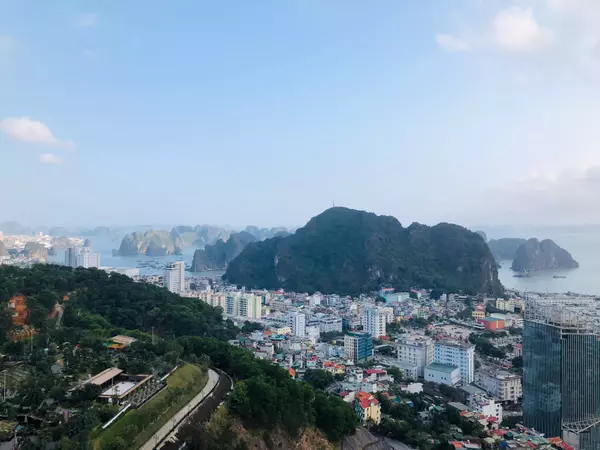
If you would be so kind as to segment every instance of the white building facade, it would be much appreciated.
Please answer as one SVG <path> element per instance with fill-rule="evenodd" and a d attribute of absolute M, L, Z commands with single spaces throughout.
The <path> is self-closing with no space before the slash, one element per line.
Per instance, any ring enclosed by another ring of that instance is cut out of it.
<path fill-rule="evenodd" d="M 168 264 L 164 269 L 163 276 L 163 286 L 175 294 L 179 294 L 185 291 L 185 267 L 183 261 L 179 261 Z"/>
<path fill-rule="evenodd" d="M 286 315 L 286 320 L 287 324 L 291 329 L 293 335 L 301 337 L 306 337 L 306 318 L 305 314 L 297 311 L 289 311 Z"/>
<path fill-rule="evenodd" d="M 475 375 L 475 384 L 497 400 L 501 402 L 516 402 L 523 396 L 522 384 L 522 380 L 519 375 L 499 370 L 478 370 Z"/>
<path fill-rule="evenodd" d="M 319 318 L 319 325 L 321 333 L 332 332 L 342 332 L 343 326 L 342 319 L 338 317 L 333 317 L 327 316 L 329 317 L 325 317 Z"/>
<path fill-rule="evenodd" d="M 363 330 L 368 333 L 374 338 L 378 338 L 381 336 L 385 336 L 386 334 L 387 313 L 381 308 L 371 305 L 367 305 L 364 310 L 363 319 Z"/>
<path fill-rule="evenodd" d="M 404 337 L 397 340 L 397 355 L 400 362 L 417 367 L 417 371 L 418 377 L 423 378 L 425 367 L 433 362 L 434 358 L 434 343 L 432 339 L 426 336 L 415 335 L 413 336 Z"/>
<path fill-rule="evenodd" d="M 460 370 L 461 383 L 465 384 L 470 384 L 474 381 L 475 361 L 474 345 L 451 341 L 441 341 L 434 344 L 434 362 L 436 363 L 452 365 L 458 367 Z"/>

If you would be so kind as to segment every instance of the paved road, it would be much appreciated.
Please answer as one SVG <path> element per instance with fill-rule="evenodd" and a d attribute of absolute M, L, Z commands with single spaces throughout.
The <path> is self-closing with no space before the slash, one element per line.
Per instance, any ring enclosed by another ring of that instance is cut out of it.
<path fill-rule="evenodd" d="M 156 448 L 158 443 L 162 443 L 163 440 L 172 433 L 177 431 L 177 429 L 182 422 L 184 418 L 188 416 L 209 394 L 216 385 L 219 378 L 219 374 L 211 369 L 209 369 L 208 374 L 209 378 L 205 386 L 200 393 L 178 412 L 149 440 L 138 450 L 152 450 Z"/>
<path fill-rule="evenodd" d="M 413 450 L 412 448 L 405 444 L 399 441 L 388 438 L 385 438 L 386 442 L 395 450 Z"/>

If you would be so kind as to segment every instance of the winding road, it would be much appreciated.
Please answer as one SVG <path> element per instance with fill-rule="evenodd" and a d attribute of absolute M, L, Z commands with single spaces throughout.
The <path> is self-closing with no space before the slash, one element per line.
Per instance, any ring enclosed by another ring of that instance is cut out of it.
<path fill-rule="evenodd" d="M 186 418 L 198 408 L 206 398 L 209 398 L 220 381 L 221 377 L 216 371 L 209 369 L 208 374 L 209 379 L 202 391 L 180 410 L 149 440 L 138 450 L 153 450 L 161 448 L 165 441 L 174 437 L 180 426 L 184 423 Z"/>

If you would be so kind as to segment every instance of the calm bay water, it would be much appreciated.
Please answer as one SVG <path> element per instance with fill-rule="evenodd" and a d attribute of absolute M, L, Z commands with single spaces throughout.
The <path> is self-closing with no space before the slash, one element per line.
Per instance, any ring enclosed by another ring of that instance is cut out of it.
<path fill-rule="evenodd" d="M 571 232 L 547 230 L 534 230 L 528 234 L 518 234 L 514 233 L 501 235 L 493 234 L 487 238 L 510 237 L 536 237 L 540 240 L 546 238 L 552 239 L 560 246 L 570 252 L 574 259 L 579 262 L 580 267 L 577 269 L 545 271 L 532 273 L 528 278 L 516 278 L 510 269 L 511 261 L 501 261 L 502 266 L 499 270 L 499 278 L 505 287 L 525 291 L 556 293 L 573 292 L 585 294 L 600 295 L 600 232 Z M 552 278 L 556 275 L 567 277 L 565 278 Z"/>
<path fill-rule="evenodd" d="M 574 259 L 578 261 L 580 265 L 579 269 L 545 271 L 533 273 L 528 278 L 516 278 L 510 269 L 511 261 L 501 261 L 502 266 L 499 270 L 499 278 L 505 287 L 521 291 L 546 292 L 553 293 L 574 292 L 586 294 L 600 294 L 600 231 L 576 232 L 557 231 L 556 229 L 523 229 L 487 230 L 489 240 L 504 237 L 536 237 L 540 239 L 550 238 L 571 253 Z M 92 238 L 92 244 L 95 252 L 101 253 L 101 265 L 119 268 L 138 267 L 141 261 L 156 261 L 162 265 L 175 261 L 184 261 L 187 265 L 191 264 L 195 248 L 186 248 L 183 255 L 175 256 L 167 256 L 159 258 L 140 255 L 130 256 L 113 256 L 112 250 L 119 247 L 121 239 L 99 238 Z M 208 271 L 196 273 L 186 272 L 186 276 L 195 276 L 220 277 L 224 271 Z M 145 267 L 139 270 L 143 275 L 161 274 L 163 270 Z M 64 263 L 64 252 L 60 250 L 57 254 L 49 259 L 55 262 Z M 565 278 L 552 278 L 556 275 L 567 277 Z"/>
<path fill-rule="evenodd" d="M 195 249 L 191 247 L 184 249 L 183 255 L 172 255 L 161 257 L 148 257 L 144 255 L 122 256 L 113 256 L 112 249 L 119 249 L 121 239 L 101 238 L 91 238 L 93 251 L 100 254 L 100 263 L 102 267 L 125 268 L 130 268 L 139 267 L 140 263 L 153 261 L 161 265 L 165 265 L 171 262 L 180 261 L 184 261 L 186 265 L 190 265 L 192 261 Z M 207 271 L 194 273 L 186 271 L 186 277 L 194 276 L 215 278 L 223 275 L 224 271 Z M 141 267 L 139 272 L 143 275 L 147 275 L 162 274 L 162 268 Z M 49 257 L 49 261 L 64 264 L 64 250 L 59 250 L 56 255 Z"/>

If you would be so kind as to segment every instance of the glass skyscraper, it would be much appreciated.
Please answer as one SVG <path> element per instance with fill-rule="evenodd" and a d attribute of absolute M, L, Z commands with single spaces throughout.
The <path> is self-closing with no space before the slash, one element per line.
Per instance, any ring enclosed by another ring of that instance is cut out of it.
<path fill-rule="evenodd" d="M 524 424 L 550 437 L 561 437 L 569 444 L 580 450 L 600 450 L 600 318 L 597 302 L 584 299 L 577 301 L 571 299 L 551 300 L 538 298 L 526 301 L 525 324 L 523 334 L 523 402 Z"/>

